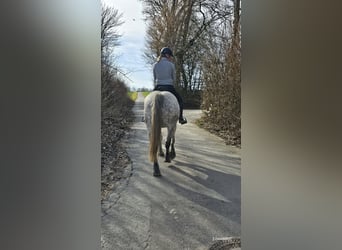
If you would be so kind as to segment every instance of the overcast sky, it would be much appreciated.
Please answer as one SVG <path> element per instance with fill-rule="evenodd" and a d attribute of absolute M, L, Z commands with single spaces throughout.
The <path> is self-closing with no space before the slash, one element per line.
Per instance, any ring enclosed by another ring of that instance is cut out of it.
<path fill-rule="evenodd" d="M 124 15 L 121 20 L 126 22 L 119 27 L 119 33 L 123 34 L 120 39 L 121 45 L 117 48 L 115 53 L 118 57 L 116 61 L 119 66 L 124 72 L 128 72 L 128 76 L 132 81 L 125 79 L 128 86 L 138 88 L 144 87 L 151 88 L 153 87 L 152 78 L 152 74 L 151 67 L 147 65 L 143 57 L 143 52 L 145 45 L 145 34 L 146 26 L 143 20 L 142 9 L 142 3 L 137 0 L 102 0 L 107 5 L 112 6 Z"/>

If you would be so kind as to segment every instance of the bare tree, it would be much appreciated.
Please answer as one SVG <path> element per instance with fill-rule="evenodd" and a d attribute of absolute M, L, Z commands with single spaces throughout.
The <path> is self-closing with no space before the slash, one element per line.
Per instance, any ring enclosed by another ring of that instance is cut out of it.
<path fill-rule="evenodd" d="M 119 14 L 118 10 L 113 7 L 106 6 L 102 4 L 101 27 L 101 50 L 102 60 L 104 63 L 108 63 L 109 58 L 113 52 L 114 48 L 120 44 L 118 39 L 122 36 L 118 33 L 117 28 L 124 23 L 121 21 L 122 15 L 123 14 Z"/>
<path fill-rule="evenodd" d="M 149 22 L 147 36 L 147 51 L 145 54 L 149 64 L 153 62 L 157 56 L 161 47 L 168 46 L 174 49 L 175 53 L 176 77 L 176 86 L 186 91 L 193 90 L 195 86 L 201 86 L 197 83 L 201 80 L 198 75 L 201 71 L 196 61 L 198 61 L 197 55 L 201 54 L 201 45 L 203 37 L 209 28 L 217 22 L 227 22 L 233 7 L 227 1 L 199 0 L 185 0 L 181 1 L 175 0 L 142 0 L 145 6 L 144 13 L 148 22 Z"/>
<path fill-rule="evenodd" d="M 116 116 L 120 119 L 120 111 L 123 110 L 127 103 L 126 96 L 127 88 L 123 80 L 118 77 L 118 73 L 120 71 L 115 64 L 113 57 L 114 51 L 117 46 L 119 46 L 119 39 L 121 36 L 118 32 L 118 27 L 124 23 L 121 21 L 122 15 L 113 7 L 102 5 L 101 28 L 101 56 L 102 58 L 101 73 L 102 117 L 105 118 Z"/>
<path fill-rule="evenodd" d="M 201 92 L 202 94 L 202 107 L 207 113 L 205 120 L 216 131 L 225 137 L 231 143 L 239 144 L 240 136 L 240 115 L 241 111 L 240 104 L 241 96 L 240 91 L 241 87 L 240 64 L 240 0 L 141 0 L 144 5 L 144 12 L 148 25 L 146 51 L 145 55 L 149 63 L 153 63 L 158 55 L 160 47 L 169 46 L 174 50 L 176 71 L 176 88 L 180 91 L 186 105 L 190 103 L 199 102 Z"/>

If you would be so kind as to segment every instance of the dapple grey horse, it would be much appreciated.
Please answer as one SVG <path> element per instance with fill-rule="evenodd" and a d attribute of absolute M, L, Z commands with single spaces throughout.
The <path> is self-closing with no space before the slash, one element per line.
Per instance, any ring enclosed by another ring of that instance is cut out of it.
<path fill-rule="evenodd" d="M 144 119 L 148 131 L 149 141 L 149 158 L 151 162 L 153 162 L 154 171 L 153 174 L 155 176 L 161 176 L 161 173 L 159 167 L 157 154 L 159 149 L 159 156 L 164 156 L 162 145 L 162 136 L 161 129 L 167 127 L 167 136 L 165 145 L 166 149 L 165 162 L 171 162 L 171 160 L 175 158 L 176 155 L 174 146 L 175 140 L 175 133 L 180 111 L 178 102 L 175 96 L 171 93 L 167 91 L 153 91 L 145 98 L 144 103 Z M 171 145 L 171 151 L 169 150 Z"/>

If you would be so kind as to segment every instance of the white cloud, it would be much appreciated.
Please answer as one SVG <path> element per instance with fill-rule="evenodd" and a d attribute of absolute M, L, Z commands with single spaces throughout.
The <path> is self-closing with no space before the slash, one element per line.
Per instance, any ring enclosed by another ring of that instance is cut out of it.
<path fill-rule="evenodd" d="M 121 20 L 125 22 L 120 26 L 118 30 L 122 35 L 120 40 L 121 44 L 117 49 L 116 47 L 117 62 L 122 71 L 128 72 L 128 76 L 133 82 L 127 80 L 127 85 L 138 88 L 143 87 L 153 88 L 151 68 L 147 65 L 143 58 L 143 53 L 145 45 L 145 37 L 146 25 L 143 19 L 142 9 L 143 9 L 141 1 L 135 0 L 102 0 L 105 4 L 113 7 L 123 14 L 122 18 Z"/>

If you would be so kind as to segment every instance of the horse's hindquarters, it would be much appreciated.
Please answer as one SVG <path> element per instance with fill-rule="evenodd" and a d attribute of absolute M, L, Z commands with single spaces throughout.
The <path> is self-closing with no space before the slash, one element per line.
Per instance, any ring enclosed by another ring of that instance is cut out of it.
<path fill-rule="evenodd" d="M 178 102 L 176 98 L 172 93 L 168 92 L 153 91 L 145 98 L 144 103 L 144 115 L 145 121 L 149 135 L 149 157 L 153 164 L 154 171 L 153 176 L 161 176 L 158 161 L 157 155 L 158 149 L 162 148 L 161 141 L 161 127 L 168 127 L 168 132 L 166 142 L 166 150 L 165 161 L 170 162 L 175 156 L 174 143 L 175 133 L 179 115 L 179 106 Z M 171 152 L 168 150 L 171 144 Z"/>

